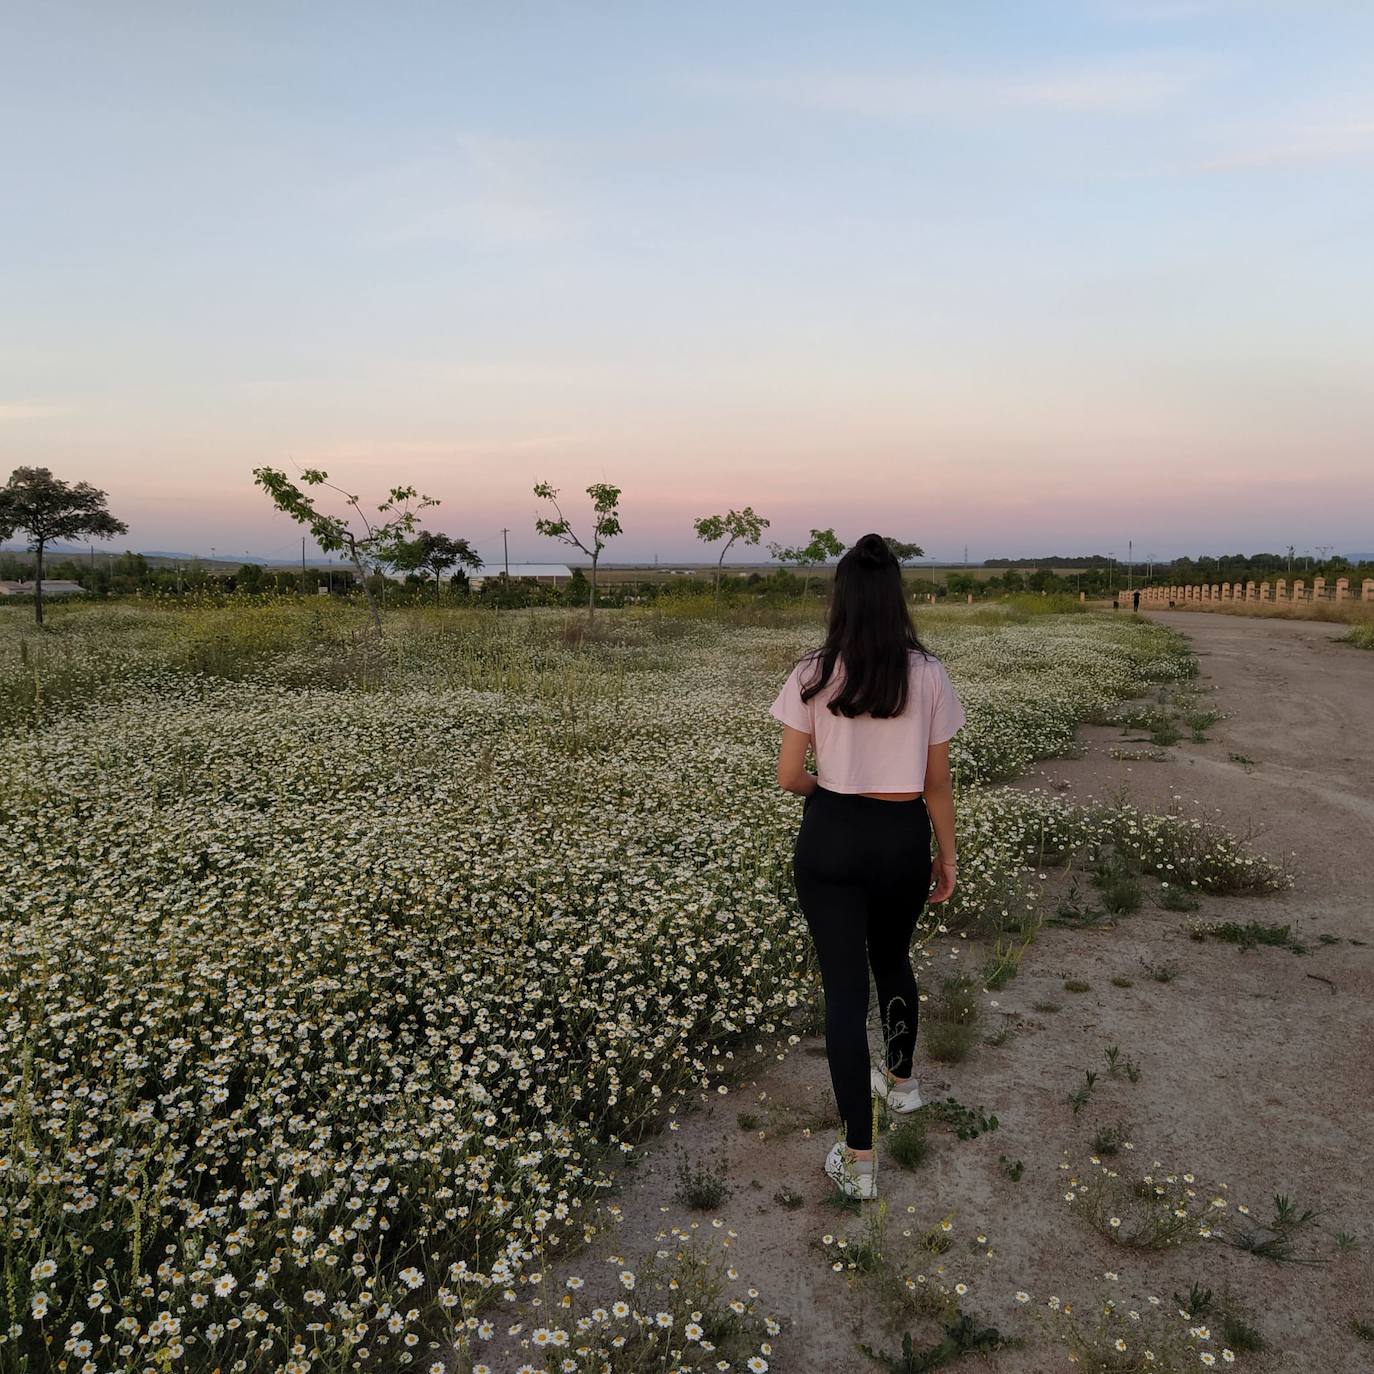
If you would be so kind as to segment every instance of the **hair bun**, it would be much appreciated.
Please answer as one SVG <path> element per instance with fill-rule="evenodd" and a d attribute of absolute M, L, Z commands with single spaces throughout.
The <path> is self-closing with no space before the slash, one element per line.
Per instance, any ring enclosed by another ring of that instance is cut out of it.
<path fill-rule="evenodd" d="M 879 567 L 884 566 L 894 557 L 885 539 L 876 533 L 871 533 L 863 536 L 854 546 L 855 559 L 867 566 Z"/>

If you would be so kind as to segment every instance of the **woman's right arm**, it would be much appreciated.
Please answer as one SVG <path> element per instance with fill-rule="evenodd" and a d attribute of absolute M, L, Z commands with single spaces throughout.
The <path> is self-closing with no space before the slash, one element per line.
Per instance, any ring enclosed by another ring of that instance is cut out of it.
<path fill-rule="evenodd" d="M 944 902 L 953 892 L 957 874 L 952 779 L 949 761 L 949 744 L 948 740 L 929 746 L 925 778 L 925 801 L 938 849 L 933 862 L 934 885 L 928 899 L 932 903 Z"/>

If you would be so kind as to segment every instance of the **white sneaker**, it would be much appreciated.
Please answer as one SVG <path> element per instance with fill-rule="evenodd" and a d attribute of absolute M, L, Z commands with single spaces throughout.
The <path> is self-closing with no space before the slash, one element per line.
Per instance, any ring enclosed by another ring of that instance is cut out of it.
<path fill-rule="evenodd" d="M 917 1110 L 923 1105 L 916 1080 L 913 1075 L 905 1084 L 895 1085 L 886 1069 L 875 1065 L 870 1072 L 873 1090 L 894 1113 L 907 1114 Z"/>
<path fill-rule="evenodd" d="M 859 1160 L 855 1158 L 843 1141 L 836 1141 L 825 1162 L 825 1172 L 847 1196 L 865 1200 L 877 1198 L 876 1176 L 876 1156 L 867 1160 Z"/>

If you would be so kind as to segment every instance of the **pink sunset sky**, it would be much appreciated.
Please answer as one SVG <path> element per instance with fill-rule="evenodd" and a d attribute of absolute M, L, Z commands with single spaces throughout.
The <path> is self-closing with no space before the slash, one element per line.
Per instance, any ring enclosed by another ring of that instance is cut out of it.
<path fill-rule="evenodd" d="M 1320 2 L 1087 0 L 1019 6 L 802 6 L 432 7 L 397 22 L 375 6 L 118 9 L 96 4 L 18 5 L 0 119 L 8 173 L 0 198 L 0 469 L 31 463 L 105 488 L 134 548 L 283 557 L 299 552 L 299 531 L 252 485 L 253 466 L 319 467 L 374 506 L 398 482 L 442 499 L 425 520 L 499 559 L 506 526 L 513 560 L 563 559 L 570 551 L 535 534 L 535 481 L 552 481 L 577 529 L 586 530 L 590 481 L 621 485 L 624 534 L 605 553 L 612 562 L 711 557 L 691 531 L 696 517 L 750 504 L 786 545 L 830 525 L 846 543 L 873 528 L 947 559 L 1135 551 L 1135 557 L 1311 548 L 1374 550 L 1374 271 L 1367 245 L 1374 216 L 1374 11 Z"/>

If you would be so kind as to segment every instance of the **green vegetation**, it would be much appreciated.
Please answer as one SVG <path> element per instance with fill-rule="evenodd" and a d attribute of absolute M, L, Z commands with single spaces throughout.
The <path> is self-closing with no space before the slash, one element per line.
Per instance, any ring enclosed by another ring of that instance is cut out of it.
<path fill-rule="evenodd" d="M 978 1002 L 978 985 L 967 975 L 959 974 L 944 978 L 938 993 L 927 1004 L 922 1020 L 922 1033 L 926 1055 L 936 1060 L 953 1063 L 964 1060 L 977 1042 L 979 1034 L 980 1010 Z"/>
<path fill-rule="evenodd" d="M 898 1374 L 922 1374 L 948 1364 L 966 1355 L 997 1351 L 1009 1344 L 1008 1339 L 994 1327 L 981 1325 L 969 1314 L 960 1312 L 954 1321 L 945 1327 L 942 1339 L 934 1346 L 922 1351 L 916 1350 L 910 1333 L 904 1333 L 900 1357 L 879 1352 L 869 1345 L 861 1342 L 860 1349 L 881 1366 Z"/>
<path fill-rule="evenodd" d="M 926 1122 L 917 1115 L 902 1117 L 885 1137 L 885 1141 L 889 1155 L 898 1166 L 907 1170 L 914 1170 L 924 1163 L 929 1153 Z"/>
<path fill-rule="evenodd" d="M 943 1100 L 925 1104 L 919 1111 L 929 1119 L 939 1121 L 952 1127 L 960 1140 L 971 1140 L 980 1135 L 997 1129 L 1000 1124 L 996 1115 L 985 1113 L 981 1107 L 973 1109 L 964 1106 L 951 1096 Z"/>
<path fill-rule="evenodd" d="M 678 1146 L 677 1183 L 673 1196 L 676 1201 L 694 1210 L 709 1210 L 718 1207 L 733 1191 L 727 1181 L 722 1167 L 704 1161 L 690 1162 L 685 1151 Z"/>
<path fill-rule="evenodd" d="M 574 618 L 559 609 L 439 604 L 387 605 L 380 639 L 364 606 L 339 599 L 226 595 L 54 606 L 40 635 L 23 607 L 0 607 L 1 869 L 10 878 L 10 933 L 0 985 L 0 1023 L 13 1027 L 0 1128 L 0 1208 L 25 1222 L 10 1241 L 0 1317 L 16 1367 L 48 1368 L 46 1334 L 82 1320 L 87 1339 L 154 1330 L 139 1360 L 207 1374 L 307 1341 L 319 1368 L 373 1367 L 452 1348 L 492 1296 L 470 1279 L 477 1267 L 499 1295 L 508 1254 L 547 1259 L 560 1238 L 576 1239 L 615 1159 L 661 1125 L 670 1106 L 730 1086 L 756 1044 L 780 1045 L 816 1026 L 817 979 L 788 864 L 798 808 L 771 784 L 777 730 L 760 708 L 816 633 L 814 607 L 733 604 L 724 585 L 720 615 L 696 619 L 691 596 Z M 952 900 L 921 925 L 989 935 L 1002 981 L 1040 916 L 1039 855 L 1118 845 L 1151 871 L 1189 882 L 1263 887 L 1274 874 L 1218 833 L 1119 807 L 1076 810 L 1055 799 L 981 785 L 1065 747 L 1078 721 L 1159 680 L 1183 680 L 1192 664 L 1176 637 L 1149 624 L 1078 614 L 979 624 L 953 611 L 921 616 L 921 632 L 951 667 L 970 717 L 954 744 L 961 849 L 979 855 Z M 915 1162 L 930 1123 L 969 1139 L 998 1128 L 997 1116 L 947 1097 L 888 1142 Z M 976 1025 L 983 984 L 955 979 L 936 998 L 933 1022 L 957 1037 Z M 684 1206 L 713 1209 L 729 1190 L 721 1168 L 683 1160 L 676 1182 Z M 87 1296 L 118 1272 L 105 1313 Z M 254 1280 L 272 1262 L 270 1305 Z"/>
<path fill-rule="evenodd" d="M 1197 923 L 1190 928 L 1190 935 L 1195 940 L 1204 941 L 1209 938 L 1235 944 L 1244 952 L 1263 946 L 1285 948 L 1296 954 L 1309 953 L 1308 947 L 1293 938 L 1289 924 L 1265 923 L 1252 920 L 1242 923 L 1233 921 Z"/>

